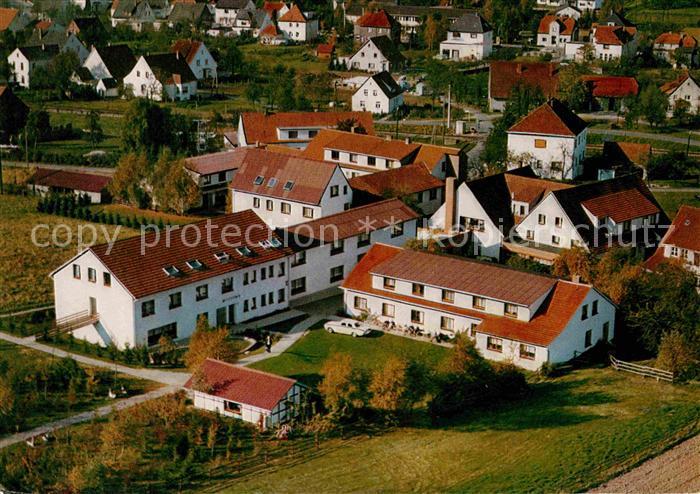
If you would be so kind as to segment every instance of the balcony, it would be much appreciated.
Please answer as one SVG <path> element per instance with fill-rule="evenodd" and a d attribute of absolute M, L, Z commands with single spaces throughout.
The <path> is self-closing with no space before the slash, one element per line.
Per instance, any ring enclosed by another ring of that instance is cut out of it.
<path fill-rule="evenodd" d="M 99 320 L 99 314 L 84 310 L 55 320 L 52 326 L 51 333 L 67 333 L 83 327 L 97 323 Z"/>

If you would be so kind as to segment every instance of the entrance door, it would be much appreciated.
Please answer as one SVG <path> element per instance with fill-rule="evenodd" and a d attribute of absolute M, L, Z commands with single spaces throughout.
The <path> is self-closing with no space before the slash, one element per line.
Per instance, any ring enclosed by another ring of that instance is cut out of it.
<path fill-rule="evenodd" d="M 226 320 L 226 308 L 224 307 L 220 307 L 222 308 L 217 308 L 216 315 L 216 323 L 217 327 L 220 327 L 226 325 L 227 321 Z"/>
<path fill-rule="evenodd" d="M 228 306 L 228 323 L 232 325 L 235 324 L 235 308 L 236 304 L 232 304 Z"/>
<path fill-rule="evenodd" d="M 90 315 L 95 315 L 97 312 L 97 305 L 96 298 L 92 297 L 89 297 L 89 307 Z"/>

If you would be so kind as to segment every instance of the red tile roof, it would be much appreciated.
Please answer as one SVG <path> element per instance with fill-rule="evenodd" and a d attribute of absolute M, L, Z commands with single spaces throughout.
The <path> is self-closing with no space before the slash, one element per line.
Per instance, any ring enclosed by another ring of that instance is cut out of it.
<path fill-rule="evenodd" d="M 248 267 L 283 258 L 293 253 L 289 248 L 263 248 L 258 242 L 278 236 L 251 210 L 224 215 L 194 223 L 186 229 L 173 230 L 168 236 L 152 232 L 107 244 L 96 245 L 89 249 L 101 260 L 117 281 L 121 284 L 137 299 L 196 282 L 205 282 L 214 277 Z M 187 260 L 198 259 L 205 267 L 201 270 L 192 270 L 186 264 Z M 169 276 L 162 269 L 168 266 L 176 266 L 180 271 L 180 276 Z M 246 246 L 252 251 L 252 256 L 241 255 L 236 250 L 236 246 Z M 230 256 L 227 262 L 219 262 L 214 255 L 220 252 L 225 252 Z"/>
<path fill-rule="evenodd" d="M 374 12 L 368 12 L 361 16 L 356 22 L 360 27 L 384 28 L 389 29 L 393 26 L 392 25 L 390 17 L 384 9 Z"/>
<path fill-rule="evenodd" d="M 564 330 L 570 320 L 575 316 L 581 303 L 592 288 L 586 285 L 576 284 L 527 273 L 521 274 L 547 280 L 549 284 L 542 294 L 549 293 L 542 305 L 530 321 L 521 321 L 448 304 L 431 301 L 416 297 L 399 294 L 373 288 L 371 275 L 384 265 L 394 262 L 406 250 L 381 244 L 374 244 L 342 284 L 343 288 L 442 311 L 473 318 L 483 322 L 475 329 L 480 332 L 540 346 L 548 346 Z M 446 277 L 458 278 L 464 269 L 459 263 L 469 264 L 475 262 L 431 254 L 419 253 L 424 262 L 430 265 L 436 273 L 440 271 Z M 457 263 L 446 267 L 444 263 L 446 259 L 454 259 Z M 494 265 L 490 268 L 507 272 L 510 269 Z"/>
<path fill-rule="evenodd" d="M 316 49 L 317 55 L 320 54 L 324 54 L 329 55 L 333 53 L 335 49 L 335 45 L 332 43 L 327 43 L 325 44 L 319 44 Z"/>
<path fill-rule="evenodd" d="M 659 208 L 637 189 L 629 189 L 614 193 L 592 198 L 581 203 L 595 218 L 607 217 L 611 218 L 615 223 L 620 223 L 637 218 L 656 214 L 660 212 Z"/>
<path fill-rule="evenodd" d="M 421 145 L 398 140 L 394 140 L 362 134 L 326 129 L 320 131 L 318 135 L 314 138 L 304 152 L 304 156 L 311 157 L 315 159 L 323 159 L 325 149 L 330 149 L 398 160 L 402 160 L 409 157 L 420 149 Z"/>
<path fill-rule="evenodd" d="M 12 8 L 4 8 L 0 7 L 0 31 L 4 31 L 8 29 L 14 20 L 19 14 L 19 10 Z"/>
<path fill-rule="evenodd" d="M 604 141 L 603 154 L 606 159 L 617 161 L 628 161 L 633 164 L 643 166 L 647 164 L 652 154 L 652 146 L 648 144 L 620 141 Z"/>
<path fill-rule="evenodd" d="M 416 163 L 384 171 L 357 176 L 349 180 L 350 187 L 356 190 L 360 190 L 375 196 L 384 197 L 389 193 L 399 196 L 403 196 L 433 189 L 444 187 L 444 182 L 431 174 L 429 170 L 422 164 Z"/>
<path fill-rule="evenodd" d="M 36 185 L 75 190 L 73 191 L 93 192 L 98 193 L 104 190 L 111 180 L 111 177 L 103 175 L 73 172 L 53 169 L 37 168 L 30 182 Z"/>
<path fill-rule="evenodd" d="M 279 18 L 279 22 L 293 22 L 306 23 L 307 19 L 303 12 L 300 9 L 297 4 L 292 4 L 291 8 L 283 15 Z"/>
<path fill-rule="evenodd" d="M 545 97 L 555 97 L 558 90 L 559 68 L 557 63 L 524 62 L 506 61 L 492 61 L 490 65 L 490 80 L 489 84 L 490 96 L 495 99 L 508 99 L 513 88 L 519 83 L 541 89 Z"/>
<path fill-rule="evenodd" d="M 660 34 L 654 41 L 655 44 L 665 44 L 680 45 L 682 37 L 682 33 L 676 32 L 669 32 L 671 31 Z"/>
<path fill-rule="evenodd" d="M 49 29 L 53 24 L 54 23 L 50 20 L 42 20 L 38 22 L 37 22 L 34 27 L 35 30 L 45 31 Z"/>
<path fill-rule="evenodd" d="M 525 116 L 508 130 L 509 133 L 541 134 L 561 136 L 577 136 L 587 127 L 586 123 L 574 113 L 563 103 L 555 99 L 551 99 Z"/>
<path fill-rule="evenodd" d="M 686 71 L 679 76 L 679 77 L 672 81 L 663 84 L 660 88 L 661 91 L 669 95 L 670 95 L 684 83 L 690 78 L 694 83 L 695 81 L 689 73 Z"/>
<path fill-rule="evenodd" d="M 302 237 L 314 239 L 323 242 L 331 242 L 337 239 L 339 240 L 382 229 L 420 217 L 413 210 L 398 199 L 388 199 L 386 200 L 355 208 L 308 222 L 289 227 L 287 231 Z"/>
<path fill-rule="evenodd" d="M 240 164 L 235 150 L 230 150 L 187 158 L 185 161 L 186 168 L 201 175 L 206 175 L 219 172 L 237 169 Z"/>
<path fill-rule="evenodd" d="M 264 149 L 246 147 L 235 150 L 238 169 L 229 187 L 235 191 L 267 196 L 315 205 L 319 204 L 332 177 L 338 166 L 334 164 L 286 154 L 275 153 Z M 290 191 L 283 188 L 288 181 L 293 181 L 293 186 Z M 256 186 L 255 181 L 257 177 L 263 177 L 263 182 Z M 273 186 L 269 186 L 271 179 L 275 179 Z"/>
<path fill-rule="evenodd" d="M 636 96 L 640 90 L 636 79 L 632 77 L 612 76 L 586 75 L 580 79 L 589 85 L 591 93 L 594 97 L 601 97 L 622 98 L 630 96 Z"/>
<path fill-rule="evenodd" d="M 176 41 L 170 48 L 171 53 L 179 53 L 179 55 L 184 57 L 188 63 L 191 63 L 203 43 L 200 41 L 182 39 Z"/>
<path fill-rule="evenodd" d="M 279 35 L 279 32 L 275 24 L 271 23 L 270 23 L 261 31 L 260 32 L 260 36 L 271 37 L 275 37 Z"/>
<path fill-rule="evenodd" d="M 567 16 L 560 16 L 552 14 L 546 14 L 541 20 L 538 29 L 538 33 L 545 34 L 549 33 L 549 30 L 552 22 L 556 22 L 559 23 L 560 34 L 565 36 L 572 35 L 576 26 L 576 21 L 574 18 Z"/>
<path fill-rule="evenodd" d="M 319 129 L 335 127 L 342 121 L 353 119 L 365 128 L 366 132 L 370 135 L 374 134 L 373 118 L 370 112 L 361 112 L 348 111 L 344 112 L 284 112 L 268 114 L 257 112 L 245 112 L 241 114 L 246 142 L 253 144 L 257 142 L 265 144 L 269 143 L 280 142 L 277 132 L 277 128 L 315 128 Z"/>
<path fill-rule="evenodd" d="M 415 159 L 416 162 L 424 162 L 431 170 L 442 160 L 445 155 L 455 156 L 460 154 L 460 150 L 453 147 L 432 145 L 430 144 L 422 144 Z"/>
<path fill-rule="evenodd" d="M 263 5 L 263 9 L 267 12 L 275 15 L 286 6 L 284 2 L 275 2 L 265 1 Z"/>
<path fill-rule="evenodd" d="M 288 393 L 297 382 L 292 379 L 253 369 L 209 358 L 205 360 L 200 369 L 205 382 L 212 390 L 208 394 L 240 404 L 248 405 L 268 411 L 273 410 L 277 404 L 285 398 Z M 194 389 L 194 376 L 185 383 L 185 388 Z"/>
<path fill-rule="evenodd" d="M 594 37 L 596 44 L 613 45 L 622 45 L 628 43 L 633 37 L 633 33 L 628 29 L 621 26 L 598 26 L 595 31 Z"/>
<path fill-rule="evenodd" d="M 673 221 L 669 230 L 662 240 L 662 244 L 674 245 L 686 249 L 700 252 L 700 208 L 682 205 Z"/>
<path fill-rule="evenodd" d="M 572 185 L 559 182 L 555 182 L 537 178 L 526 177 L 515 174 L 505 173 L 504 177 L 511 196 L 511 200 L 515 201 L 528 203 L 531 207 L 535 205 L 551 191 L 564 189 L 572 187 Z M 493 199 L 499 200 L 497 197 Z"/>

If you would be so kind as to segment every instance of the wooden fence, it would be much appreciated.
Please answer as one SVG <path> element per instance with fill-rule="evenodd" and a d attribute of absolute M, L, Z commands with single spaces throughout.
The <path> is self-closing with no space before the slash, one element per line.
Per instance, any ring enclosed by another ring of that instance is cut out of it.
<path fill-rule="evenodd" d="M 619 360 L 612 355 L 610 355 L 610 361 L 612 366 L 615 370 L 628 372 L 647 377 L 655 378 L 657 381 L 661 380 L 671 382 L 675 381 L 673 372 L 633 363 Z"/>

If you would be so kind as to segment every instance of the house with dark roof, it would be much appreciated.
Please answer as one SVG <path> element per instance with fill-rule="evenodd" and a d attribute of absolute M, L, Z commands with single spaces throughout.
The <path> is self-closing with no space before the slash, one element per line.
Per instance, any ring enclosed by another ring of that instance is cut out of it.
<path fill-rule="evenodd" d="M 64 30 L 51 29 L 46 32 L 39 30 L 34 30 L 31 35 L 26 41 L 24 47 L 44 47 L 52 45 L 56 45 L 61 53 L 72 52 L 76 55 L 80 64 L 82 64 L 89 54 L 88 50 L 75 34 Z"/>
<path fill-rule="evenodd" d="M 303 43 L 311 41 L 318 37 L 319 25 L 319 21 L 313 12 L 303 12 L 297 3 L 293 3 L 288 11 L 279 17 L 277 24 L 281 31 L 290 41 Z"/>
<path fill-rule="evenodd" d="M 134 97 L 143 97 L 159 101 L 167 100 L 176 101 L 188 100 L 197 93 L 197 78 L 190 68 L 185 57 L 181 56 L 178 51 L 174 53 L 165 53 L 141 56 L 131 70 L 124 78 L 124 85 L 125 91 L 130 91 Z"/>
<path fill-rule="evenodd" d="M 697 114 L 700 110 L 700 85 L 688 71 L 683 71 L 677 78 L 662 85 L 659 89 L 668 96 L 669 104 L 667 115 L 671 118 L 674 108 L 678 105 L 685 105 L 689 113 Z"/>
<path fill-rule="evenodd" d="M 656 270 L 661 264 L 671 261 L 679 262 L 689 271 L 697 277 L 698 290 L 700 291 L 700 208 L 685 205 L 681 206 L 669 228 L 662 238 L 656 251 L 645 263 L 645 267 L 650 270 Z"/>
<path fill-rule="evenodd" d="M 503 256 L 502 246 L 516 226 L 529 214 L 531 210 L 551 192 L 555 190 L 570 188 L 568 184 L 541 179 L 528 167 L 460 183 L 455 189 L 455 179 L 447 178 L 445 186 L 445 200 L 438 210 L 429 218 L 428 226 L 434 238 L 449 238 L 467 235 L 464 240 L 471 254 L 500 260 Z"/>
<path fill-rule="evenodd" d="M 394 41 L 398 41 L 400 36 L 400 26 L 393 17 L 383 9 L 376 11 L 367 11 L 355 21 L 353 29 L 355 40 L 363 43 L 371 38 L 381 36 L 386 36 Z"/>
<path fill-rule="evenodd" d="M 489 72 L 489 106 L 491 111 L 502 111 L 514 88 L 520 84 L 539 89 L 546 98 L 556 97 L 558 93 L 559 75 L 559 64 L 553 63 L 505 61 L 491 61 Z"/>
<path fill-rule="evenodd" d="M 231 152 L 233 162 L 237 170 L 230 184 L 232 212 L 237 212 L 252 209 L 269 225 L 276 227 L 285 227 L 330 215 L 349 209 L 352 204 L 352 191 L 342 170 L 337 164 L 313 160 L 299 156 L 277 153 L 260 148 L 244 147 Z"/>
<path fill-rule="evenodd" d="M 612 302 L 590 285 L 565 281 L 550 277 L 512 269 L 504 266 L 452 256 L 433 254 L 375 243 L 342 284 L 345 311 L 353 317 L 371 316 L 378 322 L 419 329 L 423 334 L 452 336 L 463 332 L 474 340 L 476 348 L 487 359 L 510 362 L 528 370 L 537 370 L 545 364 L 558 364 L 568 361 L 593 347 L 599 340 L 609 341 L 614 337 L 616 307 Z"/>
<path fill-rule="evenodd" d="M 237 16 L 240 12 L 245 11 L 251 12 L 255 10 L 255 3 L 251 0 L 219 0 L 214 7 L 214 21 L 216 25 L 223 28 L 232 27 L 234 26 Z"/>
<path fill-rule="evenodd" d="M 619 244 L 634 246 L 643 252 L 656 247 L 669 220 L 660 205 L 639 175 L 635 173 L 610 179 L 552 191 L 535 206 L 515 228 L 517 238 L 503 245 L 510 250 L 550 264 L 562 249 L 580 247 L 588 251 L 600 251 Z"/>
<path fill-rule="evenodd" d="M 354 177 L 348 181 L 353 191 L 355 203 L 360 204 L 368 203 L 387 198 L 399 198 L 414 208 L 423 215 L 432 215 L 443 203 L 444 182 L 432 174 L 423 162 L 417 162 L 402 167 Z"/>
<path fill-rule="evenodd" d="M 531 166 L 536 173 L 543 178 L 551 178 L 560 180 L 573 179 L 583 174 L 583 162 L 585 154 L 587 131 L 587 124 L 559 100 L 552 98 L 522 118 L 507 131 L 508 166 L 508 170 L 524 166 Z"/>
<path fill-rule="evenodd" d="M 189 391 L 195 407 L 217 413 L 222 416 L 236 418 L 252 424 L 262 431 L 277 427 L 292 419 L 299 411 L 305 386 L 293 379 L 209 358 L 204 361 L 195 377 L 190 378 L 184 387 Z"/>
<path fill-rule="evenodd" d="M 463 15 L 452 22 L 448 28 L 446 40 L 441 42 L 439 50 L 443 59 L 456 60 L 481 60 L 490 56 L 493 48 L 493 30 L 489 23 L 480 15 L 474 12 L 470 12 Z"/>
<path fill-rule="evenodd" d="M 27 88 L 31 88 L 31 80 L 34 75 L 37 68 L 46 68 L 51 60 L 60 53 L 60 49 L 58 45 L 53 44 L 51 45 L 27 46 L 17 48 L 9 54 L 7 60 L 9 65 L 12 69 L 12 73 L 10 77 L 10 82 L 14 82 L 20 86 Z"/>
<path fill-rule="evenodd" d="M 305 149 L 309 142 L 316 137 L 321 130 L 337 128 L 341 122 L 352 122 L 356 127 L 361 127 L 366 134 L 374 135 L 373 119 L 371 113 L 364 111 L 360 112 L 352 111 L 335 111 L 331 112 L 283 112 L 273 113 L 251 112 L 242 112 L 239 117 L 236 136 L 238 146 L 281 145 L 301 149 Z"/>
<path fill-rule="evenodd" d="M 601 180 L 614 177 L 620 174 L 639 173 L 645 178 L 647 174 L 647 167 L 653 153 L 653 149 L 651 144 L 609 140 L 603 143 L 603 150 L 598 168 L 598 179 Z"/>
<path fill-rule="evenodd" d="M 199 80 L 206 79 L 217 80 L 217 72 L 218 64 L 206 46 L 204 42 L 190 39 L 181 39 L 174 42 L 170 49 L 171 53 L 178 53 L 180 57 L 184 58 L 195 76 Z"/>
<path fill-rule="evenodd" d="M 186 3 L 180 2 L 174 4 L 167 18 L 167 23 L 170 28 L 180 25 L 190 28 L 196 28 L 202 30 L 208 29 L 214 23 L 214 15 L 205 3 Z"/>
<path fill-rule="evenodd" d="M 28 106 L 18 97 L 14 93 L 10 87 L 6 85 L 0 85 L 0 143 L 7 143 L 11 137 L 17 135 L 24 128 L 30 110 Z"/>
<path fill-rule="evenodd" d="M 391 113 L 403 105 L 403 90 L 393 78 L 388 71 L 382 71 L 366 79 L 355 92 L 352 97 L 352 109 L 355 111 L 368 111 L 374 114 L 386 114 Z"/>
<path fill-rule="evenodd" d="M 187 229 L 171 230 L 167 237 L 163 231 L 149 231 L 142 235 L 87 248 L 53 271 L 57 331 L 72 332 L 76 338 L 103 345 L 115 344 L 118 348 L 156 345 L 163 335 L 177 340 L 190 337 L 199 317 L 205 317 L 213 325 L 237 324 L 288 308 L 287 265 L 291 250 L 283 245 L 281 239 L 251 210 L 236 213 L 223 215 L 190 224 Z"/>
<path fill-rule="evenodd" d="M 110 9 L 111 23 L 113 28 L 121 24 L 127 24 L 133 31 L 140 32 L 145 28 L 154 28 L 160 25 L 159 21 L 167 17 L 168 12 L 163 10 L 161 2 L 154 0 L 152 5 L 151 0 L 114 0 Z M 167 1 L 163 2 L 168 5 Z"/>
<path fill-rule="evenodd" d="M 98 48 L 92 45 L 90 52 L 81 68 L 88 73 L 83 76 L 79 73 L 81 83 L 86 83 L 94 85 L 95 89 L 100 96 L 105 97 L 115 97 L 119 96 L 118 87 L 136 64 L 137 60 L 129 46 L 125 44 L 120 44 L 116 45 L 110 45 Z"/>
<path fill-rule="evenodd" d="M 290 281 L 290 301 L 305 302 L 339 294 L 338 286 L 353 269 L 372 244 L 381 243 L 397 246 L 401 246 L 411 239 L 416 238 L 419 215 L 412 209 L 399 199 L 385 199 L 289 227 L 277 231 L 294 253 L 290 261 L 289 277 Z"/>
<path fill-rule="evenodd" d="M 354 54 L 346 59 L 345 63 L 349 70 L 358 70 L 373 73 L 385 71 L 392 72 L 396 72 L 405 66 L 406 60 L 394 42 L 389 38 L 385 36 L 369 38 Z"/>

